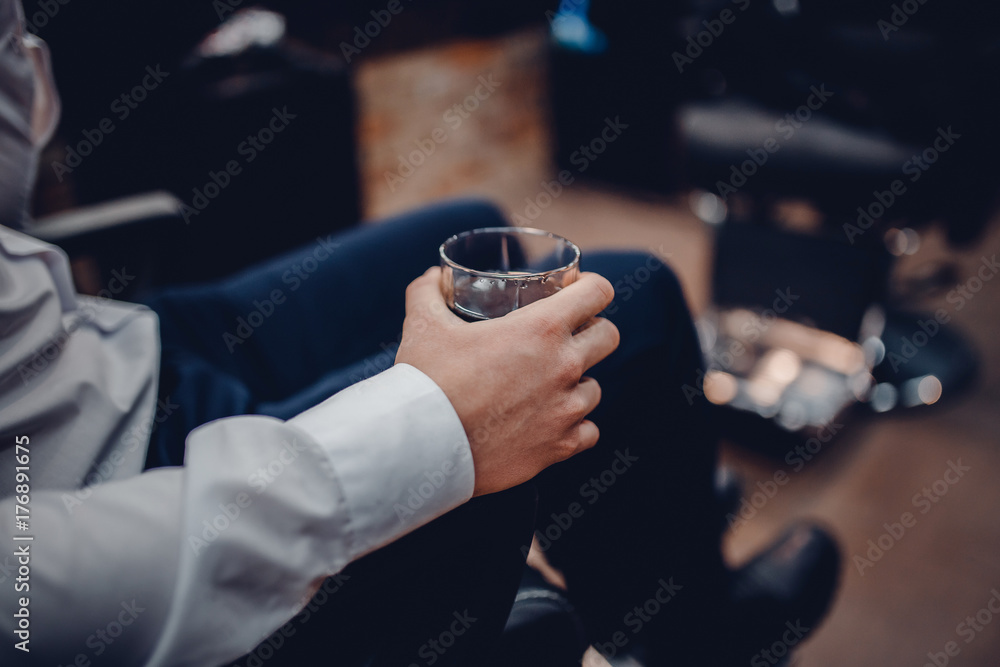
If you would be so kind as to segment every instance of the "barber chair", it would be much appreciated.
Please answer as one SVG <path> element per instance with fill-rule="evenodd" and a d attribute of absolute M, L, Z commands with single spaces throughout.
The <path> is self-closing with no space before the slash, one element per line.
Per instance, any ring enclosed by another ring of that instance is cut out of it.
<path fill-rule="evenodd" d="M 94 25 L 94 35 L 81 30 L 44 34 L 52 48 L 58 82 L 66 80 L 66 114 L 56 144 L 64 149 L 60 160 L 73 171 L 58 174 L 70 183 L 79 202 L 89 207 L 151 191 L 167 191 L 180 202 L 180 225 L 169 225 L 170 233 L 147 238 L 133 224 L 113 242 L 135 241 L 140 248 L 155 248 L 158 261 L 148 280 L 154 285 L 200 281 L 220 277 L 358 222 L 361 214 L 356 160 L 354 95 L 347 68 L 339 61 L 286 40 L 284 18 L 277 13 L 254 9 L 232 13 L 223 23 L 189 47 L 177 37 L 184 50 L 172 56 L 173 43 L 146 54 L 143 48 L 141 22 L 120 41 L 107 25 Z M 133 109 L 123 103 L 98 109 L 115 128 L 92 146 L 99 134 L 79 132 L 99 122 L 84 112 L 94 108 L 93 91 L 76 89 L 77 81 L 59 74 L 76 72 L 74 60 L 102 70 L 105 59 L 113 59 L 110 71 L 121 90 L 132 90 L 144 77 L 119 71 L 127 55 L 153 64 L 165 73 L 132 101 Z M 106 53 L 106 41 L 126 51 L 120 54 Z M 83 7 L 87 26 L 94 20 L 94 11 Z M 149 42 L 158 44 L 165 39 L 159 34 L 146 36 Z M 69 14 L 53 25 L 58 28 L 71 20 Z M 42 178 L 52 179 L 51 170 L 42 169 Z M 90 42 L 79 46 L 81 34 Z M 165 58 L 160 62 L 137 58 Z M 103 232 L 102 243 L 112 237 Z"/>
<path fill-rule="evenodd" d="M 584 57 L 556 35 L 554 82 L 558 141 L 557 158 L 565 167 L 572 147 L 586 136 L 572 116 L 586 118 L 612 112 L 640 120 L 633 134 L 638 142 L 605 171 L 596 160 L 594 174 L 613 183 L 671 193 L 690 192 L 691 209 L 716 231 L 713 307 L 698 325 L 709 368 L 703 392 L 717 407 L 723 431 L 749 447 L 780 455 L 805 437 L 824 435 L 849 412 L 925 406 L 956 397 L 971 386 L 976 374 L 976 355 L 958 332 L 929 313 L 911 313 L 889 283 L 894 256 L 915 252 L 923 224 L 944 222 L 950 242 L 961 245 L 977 239 L 995 206 L 996 153 L 1000 140 L 993 118 L 998 107 L 990 85 L 1000 67 L 994 5 L 978 0 L 935 6 L 914 2 L 899 11 L 858 1 L 787 0 L 747 3 L 734 0 L 698 0 L 646 12 L 637 34 L 627 31 L 628 8 L 594 0 L 588 20 L 606 40 Z M 625 85 L 628 93 L 601 99 L 593 91 Z M 774 303 L 789 288 L 795 298 L 790 303 Z M 913 355 L 913 336 L 926 343 Z"/>

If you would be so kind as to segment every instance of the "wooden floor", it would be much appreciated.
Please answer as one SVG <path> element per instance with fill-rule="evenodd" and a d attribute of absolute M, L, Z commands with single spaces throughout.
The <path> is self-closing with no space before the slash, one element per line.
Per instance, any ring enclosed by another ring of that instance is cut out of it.
<path fill-rule="evenodd" d="M 986 606 L 995 595 L 1000 601 L 1000 279 L 990 281 L 959 311 L 939 293 L 925 298 L 923 309 L 946 308 L 982 354 L 981 380 L 973 394 L 919 413 L 849 422 L 823 452 L 800 471 L 749 455 L 735 444 L 724 447 L 723 459 L 745 475 L 749 491 L 782 469 L 792 478 L 750 521 L 726 537 L 727 557 L 737 564 L 769 541 L 794 517 L 811 517 L 826 523 L 841 540 L 845 557 L 841 588 L 829 620 L 799 652 L 797 664 L 809 667 L 877 666 L 940 664 L 992 667 L 1000 663 L 1000 622 Z M 524 214 L 526 198 L 536 198 L 544 179 L 552 178 L 542 36 L 534 32 L 487 41 L 464 42 L 367 62 L 360 68 L 357 84 L 362 108 L 361 153 L 366 212 L 372 219 L 443 197 L 466 195 L 488 196 L 510 212 Z M 659 201 L 574 183 L 534 220 L 535 225 L 568 236 L 587 250 L 610 247 L 636 247 L 663 254 L 679 274 L 693 310 L 700 311 L 707 301 L 711 232 L 693 217 L 681 199 Z M 924 236 L 921 250 L 898 265 L 900 276 L 916 272 L 932 260 L 956 261 L 961 282 L 974 276 L 983 258 L 1000 251 L 1000 224 L 994 224 L 977 247 L 960 253 L 949 250 L 936 232 Z M 474 94 L 482 75 L 500 84 L 456 125 L 445 113 Z M 428 157 L 410 156 L 439 128 L 447 136 Z M 883 534 L 908 511 L 915 519 L 897 539 Z M 867 565 L 853 557 L 869 558 L 870 541 L 891 547 Z M 943 492 L 933 504 L 918 497 L 925 488 Z M 953 657 L 927 655 L 943 653 L 950 641 Z M 962 477 L 947 471 L 962 466 Z"/>

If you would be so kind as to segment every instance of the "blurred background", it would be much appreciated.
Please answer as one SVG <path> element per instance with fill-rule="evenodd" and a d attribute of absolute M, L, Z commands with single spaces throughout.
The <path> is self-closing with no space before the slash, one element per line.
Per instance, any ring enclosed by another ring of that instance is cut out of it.
<path fill-rule="evenodd" d="M 29 28 L 49 42 L 64 103 L 63 120 L 40 165 L 35 233 L 68 249 L 80 291 L 98 293 L 125 266 L 132 275 L 121 298 L 153 286 L 213 278 L 327 234 L 453 196 L 483 196 L 501 205 L 516 223 L 566 235 L 587 250 L 636 247 L 660 255 L 678 274 L 697 322 L 708 369 L 702 386 L 724 443 L 722 463 L 743 477 L 743 494 L 727 518 L 726 555 L 736 564 L 769 542 L 792 517 L 818 517 L 840 538 L 844 557 L 841 588 L 827 622 L 794 657 L 798 665 L 995 665 L 1000 655 L 1000 621 L 987 606 L 1000 589 L 1000 411 L 1000 278 L 997 205 L 1000 25 L 994 3 L 975 1 L 688 0 L 669 3 L 404 0 L 259 6 L 240 0 L 93 3 L 26 1 Z M 649 277 L 607 275 L 623 299 Z"/>

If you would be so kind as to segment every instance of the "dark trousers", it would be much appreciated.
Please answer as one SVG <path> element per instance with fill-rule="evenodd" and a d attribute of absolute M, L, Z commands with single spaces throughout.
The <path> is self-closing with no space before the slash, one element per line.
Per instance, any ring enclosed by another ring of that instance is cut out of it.
<path fill-rule="evenodd" d="M 719 554 L 719 523 L 711 487 L 716 455 L 697 390 L 701 354 L 679 285 L 671 271 L 656 258 L 642 253 L 587 253 L 581 268 L 602 274 L 616 286 L 616 298 L 605 314 L 621 329 L 621 348 L 589 372 L 603 387 L 603 401 L 591 416 L 603 434 L 597 447 L 546 471 L 532 484 L 475 500 L 352 565 L 323 589 L 308 608 L 259 650 L 269 664 L 488 665 L 487 651 L 502 629 L 514 597 L 533 530 L 550 561 L 565 573 L 574 605 L 582 613 L 591 642 L 608 656 L 640 643 L 682 661 L 701 655 L 717 635 L 725 573 Z M 193 427 L 222 416 L 257 413 L 287 418 L 392 364 L 403 318 L 405 285 L 437 261 L 437 247 L 447 236 L 469 229 L 507 224 L 495 208 L 478 202 L 451 202 L 339 234 L 215 284 L 171 289 L 148 300 L 160 316 L 163 351 L 161 394 L 179 407 L 155 431 L 148 465 L 177 464 L 182 459 L 184 437 Z M 255 664 L 253 654 L 238 664 Z"/>

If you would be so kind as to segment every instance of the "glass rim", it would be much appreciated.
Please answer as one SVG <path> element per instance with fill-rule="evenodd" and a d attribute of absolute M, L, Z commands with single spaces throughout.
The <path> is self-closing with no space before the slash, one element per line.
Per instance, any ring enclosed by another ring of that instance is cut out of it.
<path fill-rule="evenodd" d="M 446 248 L 452 245 L 460 239 L 467 238 L 478 233 L 496 233 L 503 232 L 545 237 L 564 243 L 572 249 L 574 255 L 570 262 L 555 269 L 516 276 L 517 279 L 530 280 L 549 276 L 570 270 L 579 265 L 581 254 L 579 246 L 562 236 L 542 229 L 526 227 L 507 226 L 509 227 L 489 227 L 470 230 L 451 236 L 442 243 L 439 248 L 439 254 L 441 259 L 448 267 L 479 276 L 494 278 L 511 278 L 511 273 L 493 272 L 473 269 L 456 262 L 446 255 Z"/>

